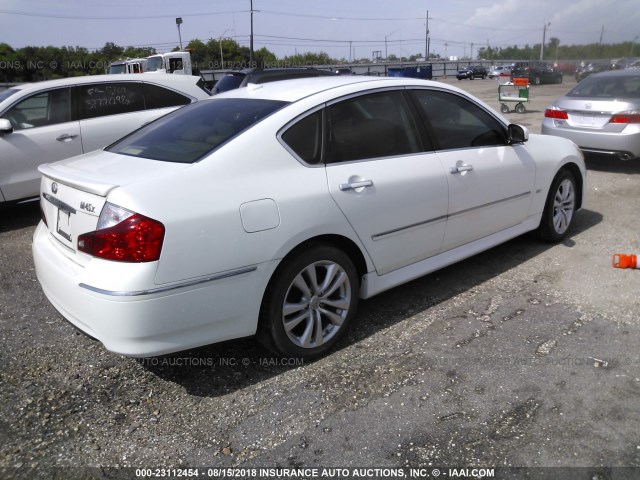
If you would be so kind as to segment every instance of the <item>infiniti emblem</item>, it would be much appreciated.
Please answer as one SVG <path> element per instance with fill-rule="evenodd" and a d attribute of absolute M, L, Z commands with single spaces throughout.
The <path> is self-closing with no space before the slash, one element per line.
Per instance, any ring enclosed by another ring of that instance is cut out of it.
<path fill-rule="evenodd" d="M 54 181 L 51 185 L 51 189 L 54 194 L 56 194 L 58 191 L 58 184 L 55 182 Z"/>

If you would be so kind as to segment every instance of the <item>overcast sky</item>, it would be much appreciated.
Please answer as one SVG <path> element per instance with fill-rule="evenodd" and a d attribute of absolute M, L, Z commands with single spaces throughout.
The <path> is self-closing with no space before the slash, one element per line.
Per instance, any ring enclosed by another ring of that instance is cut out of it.
<path fill-rule="evenodd" d="M 425 52 L 426 15 L 429 11 L 430 52 L 450 56 L 476 55 L 480 46 L 522 46 L 541 43 L 544 25 L 548 23 L 546 38 L 557 37 L 562 45 L 594 43 L 615 43 L 640 40 L 640 2 L 635 0 L 369 0 L 253 0 L 254 16 L 254 49 L 266 47 L 279 57 L 309 51 L 323 51 L 336 58 L 372 58 L 372 51 L 405 56 Z M 250 21 L 250 0 L 0 0 L 0 40 L 16 48 L 27 46 L 80 46 L 95 50 L 110 41 L 122 46 L 152 46 L 162 53 L 179 44 L 175 17 L 182 17 L 181 33 L 183 45 L 196 38 L 204 41 L 222 36 L 235 38 L 242 45 L 249 45 Z M 636 54 L 640 55 L 640 45 L 635 47 Z"/>

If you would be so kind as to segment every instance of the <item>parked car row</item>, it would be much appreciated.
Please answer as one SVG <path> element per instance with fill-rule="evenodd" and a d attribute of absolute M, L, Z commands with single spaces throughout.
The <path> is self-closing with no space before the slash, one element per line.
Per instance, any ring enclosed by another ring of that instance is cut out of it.
<path fill-rule="evenodd" d="M 488 71 L 485 66 L 475 65 L 470 65 L 459 70 L 455 77 L 459 80 L 480 78 L 484 79 L 488 77 L 492 79 L 498 77 L 507 76 L 512 79 L 517 78 L 527 78 L 530 84 L 535 85 L 550 83 L 562 83 L 563 77 L 562 72 L 555 68 L 550 64 L 546 62 L 532 61 L 518 62 L 510 66 L 494 66 Z"/>

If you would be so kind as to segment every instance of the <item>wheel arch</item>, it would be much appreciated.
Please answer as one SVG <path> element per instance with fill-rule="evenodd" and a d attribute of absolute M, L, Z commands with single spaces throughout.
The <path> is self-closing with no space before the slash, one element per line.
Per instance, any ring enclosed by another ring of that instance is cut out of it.
<path fill-rule="evenodd" d="M 576 182 L 576 188 L 577 192 L 576 199 L 576 211 L 582 207 L 584 187 L 584 179 L 581 171 L 577 164 L 570 162 L 561 166 L 561 167 L 555 175 L 554 178 L 561 172 L 565 170 L 569 171 L 573 176 Z"/>
<path fill-rule="evenodd" d="M 284 264 L 289 259 L 301 252 L 317 245 L 331 245 L 341 250 L 347 254 L 353 262 L 360 278 L 368 272 L 367 262 L 363 253 L 358 245 L 351 239 L 342 235 L 336 234 L 323 234 L 306 239 L 292 248 L 281 260 L 278 267 L 272 276 L 271 281 L 276 275 L 280 266 Z"/>

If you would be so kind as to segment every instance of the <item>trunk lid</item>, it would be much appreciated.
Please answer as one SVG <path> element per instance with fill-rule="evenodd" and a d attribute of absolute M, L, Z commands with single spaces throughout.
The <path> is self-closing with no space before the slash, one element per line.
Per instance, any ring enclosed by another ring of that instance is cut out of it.
<path fill-rule="evenodd" d="M 615 101 L 609 100 L 595 101 L 588 99 L 565 99 L 554 104 L 559 108 L 566 111 L 569 117 L 567 121 L 567 126 L 579 129 L 592 130 L 599 130 L 613 133 L 622 131 L 627 125 L 622 124 L 613 124 L 609 123 L 614 113 L 625 112 L 636 108 L 635 104 L 623 101 Z"/>
<path fill-rule="evenodd" d="M 100 214 L 111 190 L 159 176 L 168 175 L 186 167 L 186 165 L 139 158 L 102 151 L 97 151 L 51 164 L 41 165 L 39 170 L 43 176 L 41 182 L 41 204 L 43 213 L 49 232 L 63 252 L 77 263 L 83 264 L 92 257 L 77 251 L 77 240 L 79 235 L 96 230 Z"/>

